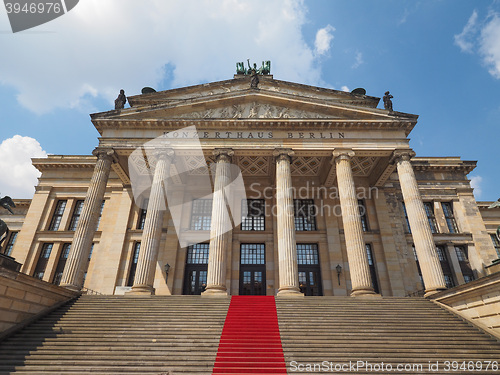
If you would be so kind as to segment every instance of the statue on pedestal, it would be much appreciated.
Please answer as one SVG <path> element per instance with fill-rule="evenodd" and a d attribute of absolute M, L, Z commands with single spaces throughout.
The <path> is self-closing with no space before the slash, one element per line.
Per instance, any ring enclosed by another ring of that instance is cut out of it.
<path fill-rule="evenodd" d="M 383 97 L 384 107 L 385 109 L 391 111 L 389 112 L 393 112 L 392 100 L 391 100 L 393 97 L 388 90 Z"/>
<path fill-rule="evenodd" d="M 119 109 L 123 109 L 126 103 L 127 99 L 125 95 L 125 93 L 123 89 L 121 89 L 119 95 L 115 101 L 115 110 Z"/>

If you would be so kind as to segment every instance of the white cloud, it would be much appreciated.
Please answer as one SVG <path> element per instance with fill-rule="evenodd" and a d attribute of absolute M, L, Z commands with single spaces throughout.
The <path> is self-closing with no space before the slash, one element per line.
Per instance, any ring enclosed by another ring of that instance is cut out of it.
<path fill-rule="evenodd" d="M 456 45 L 460 48 L 462 52 L 472 52 L 474 45 L 473 40 L 472 40 L 477 30 L 477 26 L 476 25 L 478 17 L 478 14 L 476 10 L 474 10 L 467 23 L 460 34 L 454 35 L 454 40 Z"/>
<path fill-rule="evenodd" d="M 323 55 L 327 53 L 330 49 L 332 40 L 334 39 L 333 33 L 335 30 L 334 26 L 329 25 L 317 31 L 314 46 L 315 44 L 315 53 L 318 55 Z"/>
<path fill-rule="evenodd" d="M 483 180 L 481 176 L 471 176 L 470 179 L 470 184 L 471 186 L 474 190 L 474 194 L 476 199 L 480 198 L 482 193 L 482 187 L 481 189 L 482 180 Z"/>
<path fill-rule="evenodd" d="M 1 196 L 9 195 L 14 198 L 32 198 L 34 191 L 34 187 L 40 174 L 31 163 L 31 158 L 47 157 L 47 153 L 42 148 L 38 141 L 33 138 L 16 135 L 11 138 L 4 140 L 0 145 L 0 176 L 3 176 L 0 180 L 0 192 Z"/>
<path fill-rule="evenodd" d="M 489 73 L 496 78 L 500 80 L 500 18 L 498 14 L 493 13 L 490 17 L 481 31 L 479 52 L 483 56 L 483 60 L 489 68 Z"/>
<path fill-rule="evenodd" d="M 351 90 L 347 87 L 349 86 L 345 86 L 345 85 L 341 87 L 341 90 L 345 92 L 350 92 Z"/>
<path fill-rule="evenodd" d="M 3 34 L 1 39 L 0 84 L 11 86 L 18 91 L 18 101 L 27 108 L 37 113 L 45 113 L 57 108 L 77 108 L 87 112 L 95 98 L 104 98 L 109 101 L 111 109 L 120 89 L 125 89 L 127 95 L 139 94 L 143 86 L 157 87 L 165 78 L 165 65 L 173 70 L 168 73 L 174 87 L 232 78 L 235 71 L 235 63 L 250 58 L 251 62 L 272 61 L 272 72 L 276 78 L 316 85 L 322 84 L 320 67 L 315 62 L 315 51 L 327 52 L 334 28 L 329 25 L 320 32 L 315 50 L 304 41 L 302 27 L 306 21 L 307 10 L 302 0 L 282 0 L 270 2 L 266 0 L 198 0 L 195 13 L 192 1 L 174 1 L 152 0 L 145 2 L 133 0 L 83 0 L 66 15 L 31 30 L 14 34 Z M 6 13 L 0 13 L 0 30 L 10 30 Z"/>
<path fill-rule="evenodd" d="M 363 58 L 363 57 L 362 53 L 358 51 L 356 54 L 355 58 L 355 62 L 352 66 L 352 69 L 356 69 L 357 68 L 364 63 Z"/>

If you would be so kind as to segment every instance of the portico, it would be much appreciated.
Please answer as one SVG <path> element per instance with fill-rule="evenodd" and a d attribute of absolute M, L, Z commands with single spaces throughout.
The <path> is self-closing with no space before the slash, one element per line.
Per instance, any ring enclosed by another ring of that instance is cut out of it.
<path fill-rule="evenodd" d="M 54 249 L 64 248 L 64 240 L 71 244 L 61 284 L 71 289 L 86 287 L 111 294 L 201 294 L 208 296 L 259 294 L 286 296 L 321 295 L 404 295 L 423 288 L 428 295 L 446 288 L 450 276 L 443 275 L 443 264 L 432 227 L 429 206 L 445 200 L 448 214 L 455 207 L 460 228 L 474 228 L 446 239 L 447 249 L 468 245 L 472 265 L 480 265 L 480 257 L 490 257 L 493 250 L 481 245 L 469 246 L 472 236 L 482 236 L 472 217 L 460 216 L 462 200 L 444 180 L 437 196 L 419 184 L 419 174 L 426 173 L 426 164 L 417 160 L 417 172 L 408 137 L 419 116 L 376 108 L 380 98 L 274 80 L 272 76 L 261 76 L 258 87 L 250 87 L 249 76 L 236 76 L 231 80 L 129 97 L 130 108 L 94 114 L 91 120 L 101 136 L 95 154 L 70 163 L 86 165 L 90 183 L 72 188 L 86 198 L 81 204 L 71 190 L 59 191 L 60 187 L 44 187 L 53 181 L 41 178 L 40 196 L 44 195 L 46 210 L 57 215 L 57 202 L 65 200 L 69 211 L 61 215 L 62 239 L 52 230 L 34 232 L 40 242 L 33 240 L 32 255 L 25 268 L 30 272 L 41 267 L 37 262 L 45 244 L 55 242 Z M 55 161 L 36 161 L 42 170 L 51 170 L 71 161 Z M 451 161 L 453 173 L 464 173 L 472 167 L 458 159 Z M 74 234 L 65 222 L 74 219 L 77 203 L 82 206 Z M 57 267 L 58 253 L 48 256 L 48 267 Z M 20 241 L 28 242 L 28 234 L 21 233 Z M 103 219 L 97 228 L 101 206 Z M 447 216 L 438 223 L 448 223 L 451 219 Z"/>

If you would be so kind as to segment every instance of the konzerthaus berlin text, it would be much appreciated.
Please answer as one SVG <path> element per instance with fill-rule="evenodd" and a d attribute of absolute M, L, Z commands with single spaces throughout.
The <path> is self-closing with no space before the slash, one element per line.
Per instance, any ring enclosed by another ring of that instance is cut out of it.
<path fill-rule="evenodd" d="M 257 83 L 249 75 L 239 74 L 230 80 L 128 97 L 130 107 L 91 115 L 92 122 L 100 134 L 99 145 L 90 156 L 56 155 L 32 160 L 35 167 L 42 173 L 32 201 L 17 201 L 16 215 L 2 215 L 11 230 L 2 250 L 23 264 L 21 272 L 76 290 L 84 287 L 103 294 L 190 294 L 345 295 L 380 294 L 386 296 L 403 296 L 424 290 L 428 294 L 487 275 L 489 267 L 500 255 L 494 234 L 500 215 L 483 218 L 486 206 L 476 203 L 467 175 L 477 163 L 454 157 L 415 157 L 407 138 L 418 121 L 416 115 L 376 108 L 381 99 L 363 94 L 364 89 L 350 93 L 276 80 L 270 75 L 260 75 Z"/>

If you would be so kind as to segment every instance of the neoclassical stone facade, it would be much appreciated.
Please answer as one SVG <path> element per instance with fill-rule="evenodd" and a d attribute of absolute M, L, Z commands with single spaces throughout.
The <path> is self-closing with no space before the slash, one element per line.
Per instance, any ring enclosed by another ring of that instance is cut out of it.
<path fill-rule="evenodd" d="M 207 296 L 249 294 L 288 295 L 367 295 L 404 296 L 415 292 L 431 294 L 484 276 L 500 251 L 491 237 L 500 218 L 499 208 L 489 211 L 475 201 L 467 174 L 475 168 L 475 163 L 457 158 L 415 157 L 408 138 L 419 116 L 377 108 L 379 98 L 275 80 L 272 76 L 261 76 L 258 88 L 251 88 L 249 76 L 236 76 L 231 80 L 129 97 L 130 108 L 91 115 L 92 122 L 100 134 L 99 143 L 92 156 L 56 156 L 32 161 L 42 173 L 35 195 L 17 219 L 15 239 L 7 252 L 23 265 L 22 272 L 75 290 L 85 287 L 103 294 L 202 294 Z M 138 175 L 149 186 L 138 188 Z M 199 152 L 192 152 L 192 141 L 199 143 Z"/>

